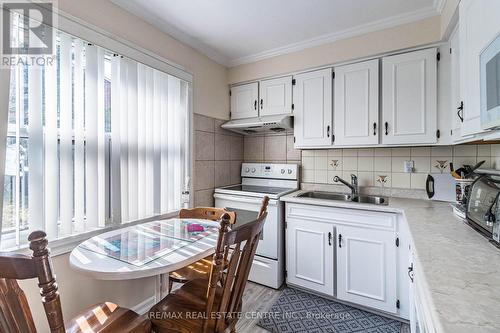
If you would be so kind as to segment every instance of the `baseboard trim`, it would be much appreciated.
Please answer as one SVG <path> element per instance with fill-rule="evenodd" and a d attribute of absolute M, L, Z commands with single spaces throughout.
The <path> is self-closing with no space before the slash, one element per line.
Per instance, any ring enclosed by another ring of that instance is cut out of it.
<path fill-rule="evenodd" d="M 154 295 L 150 297 L 132 307 L 132 310 L 136 312 L 141 315 L 145 314 L 155 303 L 155 297 Z"/>

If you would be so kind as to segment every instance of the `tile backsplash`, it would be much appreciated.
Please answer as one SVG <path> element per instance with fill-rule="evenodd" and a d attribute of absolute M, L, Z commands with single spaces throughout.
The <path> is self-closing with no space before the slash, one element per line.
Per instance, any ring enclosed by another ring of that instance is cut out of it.
<path fill-rule="evenodd" d="M 449 172 L 449 163 L 453 162 L 455 170 L 464 164 L 473 165 L 480 161 L 485 160 L 483 168 L 491 168 L 500 169 L 500 144 L 463 145 L 451 146 L 422 147 L 382 148 L 300 150 L 293 149 L 293 135 L 248 136 L 244 137 L 244 161 L 252 162 L 301 163 L 301 182 L 315 184 L 334 184 L 333 179 L 336 175 L 349 181 L 351 173 L 357 175 L 360 187 L 378 187 L 420 190 L 425 189 L 425 183 L 428 173 Z M 414 169 L 412 173 L 404 173 L 404 161 L 413 161 Z"/>
<path fill-rule="evenodd" d="M 215 187 L 237 184 L 241 181 L 240 171 L 243 158 L 243 136 L 224 130 L 219 126 L 226 121 L 194 114 L 194 178 L 193 182 L 194 190 L 194 202 L 195 206 L 213 206 L 214 202 L 213 195 Z"/>

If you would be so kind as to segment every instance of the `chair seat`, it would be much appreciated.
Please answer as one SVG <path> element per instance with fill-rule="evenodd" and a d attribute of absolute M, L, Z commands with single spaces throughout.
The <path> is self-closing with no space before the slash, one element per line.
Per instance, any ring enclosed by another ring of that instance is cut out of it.
<path fill-rule="evenodd" d="M 151 330 L 151 323 L 148 318 L 139 315 L 135 312 L 126 308 L 122 308 L 115 304 L 110 302 L 105 302 L 91 307 L 78 316 L 74 318 L 65 324 L 67 333 L 85 333 L 89 332 L 96 333 L 113 333 L 117 332 L 130 333 L 149 333 Z"/>
<path fill-rule="evenodd" d="M 208 283 L 208 279 L 196 279 L 188 282 L 167 296 L 150 309 L 149 316 L 153 325 L 154 332 L 159 333 L 191 333 L 202 332 L 204 322 L 203 317 L 205 313 L 207 304 L 206 297 Z M 213 309 L 217 309 L 222 295 L 222 289 L 218 286 L 214 299 L 214 304 Z M 209 331 L 213 333 L 214 329 L 215 321 L 211 321 L 209 325 Z"/>
<path fill-rule="evenodd" d="M 169 274 L 169 278 L 176 282 L 181 283 L 185 283 L 192 280 L 199 279 L 208 279 L 209 275 L 211 271 L 212 264 L 212 260 L 213 256 L 211 255 L 201 259 L 194 263 L 174 271 Z"/>

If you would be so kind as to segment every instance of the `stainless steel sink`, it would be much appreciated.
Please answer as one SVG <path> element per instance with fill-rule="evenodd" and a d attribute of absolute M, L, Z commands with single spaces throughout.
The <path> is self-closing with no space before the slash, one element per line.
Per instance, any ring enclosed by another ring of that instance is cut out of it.
<path fill-rule="evenodd" d="M 342 201 L 350 202 L 365 203 L 377 205 L 388 205 L 389 199 L 385 197 L 371 196 L 360 196 L 353 198 L 348 194 L 328 192 L 313 191 L 309 191 L 297 195 L 297 197 L 304 198 L 309 198 L 329 200 Z"/>
<path fill-rule="evenodd" d="M 384 197 L 372 196 L 359 196 L 356 198 L 354 198 L 353 202 L 365 203 L 379 205 L 388 205 L 388 198 Z"/>
<path fill-rule="evenodd" d="M 324 199 L 328 200 L 345 201 L 351 201 L 351 196 L 348 194 L 338 193 L 326 192 L 312 191 L 308 191 L 310 192 L 305 192 L 297 196 L 298 197 L 307 198 Z"/>

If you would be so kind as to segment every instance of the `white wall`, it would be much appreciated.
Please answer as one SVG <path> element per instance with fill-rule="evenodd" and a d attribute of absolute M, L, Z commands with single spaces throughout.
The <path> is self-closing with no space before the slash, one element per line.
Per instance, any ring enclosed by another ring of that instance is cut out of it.
<path fill-rule="evenodd" d="M 228 80 L 230 84 L 308 69 L 375 55 L 401 49 L 409 48 L 441 41 L 441 23 L 440 16 L 435 16 L 423 20 L 350 38 L 340 40 L 330 43 L 287 54 L 266 59 L 259 61 L 230 68 L 228 74 Z"/>

